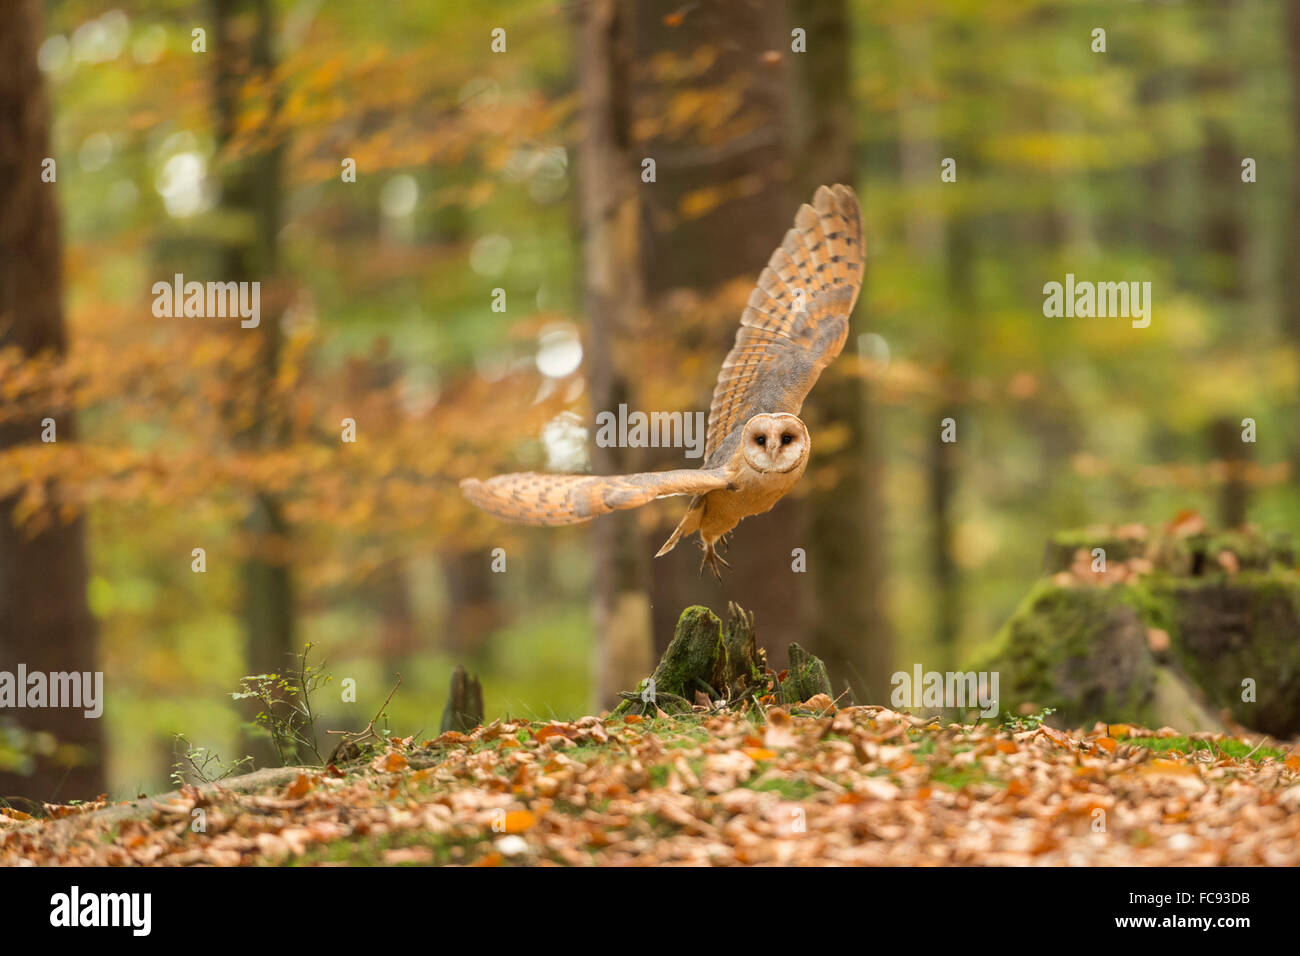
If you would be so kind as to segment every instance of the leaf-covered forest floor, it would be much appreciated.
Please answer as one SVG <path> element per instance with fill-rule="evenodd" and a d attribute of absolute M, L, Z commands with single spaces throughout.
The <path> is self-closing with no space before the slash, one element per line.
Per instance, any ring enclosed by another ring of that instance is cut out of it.
<path fill-rule="evenodd" d="M 817 714 L 770 708 L 764 712 L 584 718 L 574 722 L 498 721 L 468 734 L 447 733 L 432 741 L 396 740 L 356 768 L 287 768 L 126 804 L 47 807 L 43 819 L 0 808 L 0 864 L 157 865 L 465 864 L 480 865 L 823 864 L 1300 865 L 1300 755 L 1249 739 L 1100 724 L 1088 731 L 947 724 L 871 706 L 829 710 Z"/>

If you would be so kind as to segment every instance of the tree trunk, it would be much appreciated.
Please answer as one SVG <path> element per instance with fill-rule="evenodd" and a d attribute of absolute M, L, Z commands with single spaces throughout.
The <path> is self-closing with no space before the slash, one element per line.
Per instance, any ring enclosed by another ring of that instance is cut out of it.
<path fill-rule="evenodd" d="M 811 621 L 810 650 L 825 662 L 837 692 L 848 684 L 862 701 L 884 699 L 892 665 L 892 643 L 886 597 L 885 508 L 883 500 L 884 464 L 877 442 L 877 410 L 869 399 L 870 384 L 852 371 L 859 353 L 858 340 L 868 327 L 864 308 L 859 304 L 841 360 L 824 372 L 810 405 L 818 420 L 847 429 L 847 441 L 830 455 L 813 455 L 810 478 L 820 491 L 810 498 L 809 573 L 816 598 Z M 851 67 L 851 19 L 846 0 L 793 0 L 790 22 L 806 29 L 809 53 L 795 57 L 799 120 L 795 197 L 804 202 L 820 184 L 854 183 L 856 177 Z M 819 474 L 836 474 L 835 482 L 818 481 Z"/>
<path fill-rule="evenodd" d="M 1300 177 L 1293 177 L 1290 210 L 1285 225 L 1284 247 L 1286 251 L 1283 276 L 1282 310 L 1285 333 L 1300 359 Z M 1291 133 L 1293 148 L 1300 150 L 1300 0 L 1288 0 L 1286 29 L 1291 73 L 1292 129 Z M 1300 486 L 1300 395 L 1293 395 L 1290 404 L 1292 411 L 1291 419 L 1295 429 L 1289 437 L 1292 481 Z"/>
<path fill-rule="evenodd" d="M 220 170 L 223 208 L 248 223 L 247 237 L 225 244 L 219 260 L 222 281 L 262 282 L 272 293 L 262 297 L 263 313 L 257 329 L 235 328 L 230 334 L 258 335 L 259 360 L 240 392 L 255 396 L 256 419 L 236 433 L 235 442 L 248 449 L 265 448 L 281 439 L 273 392 L 281 345 L 280 315 L 284 302 L 275 282 L 278 270 L 278 237 L 281 225 L 281 145 L 272 146 L 256 155 L 231 159 Z M 274 495 L 258 493 L 250 503 L 243 529 L 250 548 L 241 568 L 244 592 L 242 609 L 246 662 L 249 673 L 283 673 L 290 664 L 295 647 L 294 584 L 285 551 L 290 532 L 280 501 Z M 258 77 L 271 89 L 275 89 L 273 43 L 276 25 L 270 0 L 212 0 L 213 21 L 214 115 L 219 150 L 226 148 L 233 138 L 240 118 L 240 90 L 249 77 Z M 275 750 L 260 738 L 250 738 L 245 745 L 260 765 L 275 760 Z M 279 109 L 279 93 L 272 93 L 271 123 Z"/>
<path fill-rule="evenodd" d="M 639 215 L 634 176 L 637 165 L 629 150 L 631 138 L 629 89 L 632 48 L 630 9 L 611 0 L 590 0 L 580 8 L 578 34 L 580 103 L 583 128 L 579 149 L 579 203 L 583 232 L 584 298 L 589 320 L 587 359 L 592 410 L 615 409 L 630 398 L 627 370 L 620 361 L 619 342 L 633 335 L 641 298 L 637 276 Z M 619 690 L 635 684 L 652 665 L 653 653 L 647 585 L 649 557 L 642 544 L 634 513 L 621 512 L 603 518 L 592 525 L 592 610 L 595 636 L 593 683 L 596 708 L 613 707 Z M 633 450 L 595 446 L 592 455 L 594 471 L 603 475 L 637 471 Z"/>
<path fill-rule="evenodd" d="M 1228 122 L 1214 115 L 1203 120 L 1204 145 L 1202 158 L 1204 259 L 1201 274 L 1208 282 L 1209 291 L 1222 298 L 1239 301 L 1244 298 L 1246 285 L 1246 230 L 1242 215 L 1242 206 L 1245 201 L 1241 180 L 1241 151 L 1235 147 Z M 1240 85 L 1236 72 L 1227 58 L 1215 58 L 1198 72 L 1197 82 L 1202 102 L 1213 113 L 1216 107 L 1215 101 L 1235 101 Z M 1221 50 L 1232 50 L 1237 46 L 1233 41 L 1240 12 L 1239 5 L 1230 0 L 1223 0 L 1206 11 L 1206 32 L 1214 35 Z"/>
<path fill-rule="evenodd" d="M 44 33 L 38 0 L 21 0 L 6 9 L 6 25 L 0 32 L 0 86 L 0 349 L 16 347 L 26 356 L 65 352 L 66 342 L 62 305 L 61 245 L 54 183 L 42 181 L 42 161 L 51 156 L 48 109 L 36 55 Z M 57 516 L 36 534 L 14 524 L 15 499 L 0 501 L 0 669 L 14 671 L 21 662 L 30 671 L 94 672 L 97 668 L 96 635 L 86 596 L 87 574 L 83 520 L 61 521 Z M 52 733 L 59 746 L 53 755 L 36 755 L 29 775 L 0 770 L 0 799 L 21 794 L 37 800 L 92 799 L 105 790 L 104 743 L 101 720 L 86 718 L 81 707 L 6 710 L 2 718 L 26 730 Z M 40 440 L 41 417 L 55 418 L 58 441 L 71 441 L 75 435 L 71 409 L 49 408 L 46 416 L 0 422 L 0 449 Z"/>
<path fill-rule="evenodd" d="M 970 441 L 970 423 L 962 413 L 962 395 L 966 382 L 966 359 L 975 313 L 973 225 L 965 214 L 956 214 L 947 227 L 948 293 L 952 333 L 948 336 L 952 346 L 943 370 L 948 400 L 938 406 L 930 426 L 938 431 L 944 417 L 956 420 L 956 441 L 943 442 L 939 433 L 933 435 L 927 466 L 931 518 L 930 541 L 930 560 L 936 595 L 934 630 L 934 641 L 947 666 L 954 666 L 961 634 L 962 585 L 955 555 L 955 522 L 952 510 L 958 489 L 959 443 Z"/>
<path fill-rule="evenodd" d="M 1231 418 L 1221 417 L 1212 421 L 1210 427 L 1210 442 L 1216 462 L 1221 465 L 1223 472 L 1219 498 L 1218 521 L 1221 528 L 1230 529 L 1243 528 L 1246 524 L 1250 494 L 1246 473 L 1250 457 L 1250 445 L 1242 440 L 1240 422 Z"/>
<path fill-rule="evenodd" d="M 682 19 L 665 18 L 663 4 L 636 0 L 636 115 L 653 131 L 635 143 L 634 168 L 646 157 L 656 160 L 656 182 L 639 184 L 643 221 L 640 272 L 651 309 L 660 308 L 672 292 L 686 289 L 708 294 L 737 277 L 755 281 L 793 219 L 789 154 L 790 36 L 784 2 L 704 0 L 683 9 Z M 791 568 L 793 548 L 808 548 L 806 505 L 799 498 L 787 497 L 766 515 L 742 522 L 733 532 L 726 555 L 732 566 L 720 587 L 708 576 L 701 577 L 693 546 L 684 545 L 652 563 L 652 607 L 656 648 L 665 647 L 683 606 L 740 600 L 754 613 L 758 634 L 771 646 L 803 638 L 805 590 Z M 710 98 L 723 88 L 741 90 L 735 114 L 746 120 L 732 137 L 715 143 L 700 129 L 668 130 L 655 123 L 683 98 Z M 735 339 L 740 309 L 719 317 L 697 349 L 711 356 L 707 380 L 699 382 L 698 408 L 706 410 L 720 365 Z M 664 508 L 665 523 L 645 536 L 641 549 L 653 555 L 686 508 Z M 709 63 L 708 67 L 683 78 L 653 67 L 670 56 L 679 64 Z M 650 450 L 648 467 L 685 466 L 676 450 Z M 687 213 L 694 198 L 713 195 L 719 201 L 709 209 Z"/>

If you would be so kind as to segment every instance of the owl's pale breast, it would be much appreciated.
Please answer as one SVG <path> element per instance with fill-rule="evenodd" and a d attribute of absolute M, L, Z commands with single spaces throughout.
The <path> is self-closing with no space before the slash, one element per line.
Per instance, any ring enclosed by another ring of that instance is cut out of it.
<path fill-rule="evenodd" d="M 806 455 L 798 466 L 785 473 L 771 472 L 761 473 L 745 466 L 732 480 L 733 488 L 711 491 L 705 497 L 700 529 L 702 537 L 708 540 L 714 540 L 734 528 L 743 518 L 768 511 L 798 482 L 806 467 L 807 461 Z"/>

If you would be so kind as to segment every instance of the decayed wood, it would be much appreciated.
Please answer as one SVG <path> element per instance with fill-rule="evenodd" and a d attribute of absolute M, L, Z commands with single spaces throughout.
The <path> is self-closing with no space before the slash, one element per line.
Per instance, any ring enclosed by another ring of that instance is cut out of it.
<path fill-rule="evenodd" d="M 754 616 L 732 602 L 725 625 L 709 608 L 697 605 L 686 608 L 679 617 L 673 637 L 652 675 L 640 683 L 634 692 L 625 693 L 614 714 L 664 712 L 670 714 L 689 712 L 701 693 L 712 703 L 741 704 L 774 693 L 781 704 L 797 704 L 820 693 L 830 695 L 830 684 L 823 661 L 794 644 L 790 645 L 790 669 L 786 680 L 778 686 L 767 664 L 766 652 L 757 645 Z"/>
<path fill-rule="evenodd" d="M 444 733 L 448 731 L 469 732 L 484 722 L 484 707 L 481 685 L 477 677 L 469 675 L 462 666 L 458 665 L 453 672 L 450 683 L 450 694 L 440 722 L 440 732 Z"/>

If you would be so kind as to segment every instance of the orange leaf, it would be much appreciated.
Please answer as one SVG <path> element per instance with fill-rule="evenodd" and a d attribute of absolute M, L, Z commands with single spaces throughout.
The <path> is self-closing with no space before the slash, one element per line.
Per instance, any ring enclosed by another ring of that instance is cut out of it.
<path fill-rule="evenodd" d="M 504 822 L 504 833 L 515 834 L 523 832 L 534 826 L 538 820 L 530 810 L 516 810 L 506 812 Z"/>
<path fill-rule="evenodd" d="M 1188 775 L 1197 776 L 1196 770 L 1190 765 L 1177 761 L 1160 758 L 1156 758 L 1139 768 L 1144 773 L 1155 774 Z"/>
<path fill-rule="evenodd" d="M 372 768 L 381 772 L 397 772 L 408 767 L 408 762 L 404 755 L 391 751 L 380 757 L 372 764 Z"/>
<path fill-rule="evenodd" d="M 1203 517 L 1193 509 L 1183 509 L 1178 512 L 1168 526 L 1167 531 L 1172 534 L 1183 537 L 1201 533 L 1206 530 L 1206 524 Z"/>
<path fill-rule="evenodd" d="M 285 795 L 286 799 L 298 799 L 304 796 L 314 788 L 314 783 L 312 779 L 309 775 L 300 773 L 286 790 Z"/>
<path fill-rule="evenodd" d="M 1071 746 L 1071 738 L 1066 734 L 1053 728 L 1044 725 L 1039 728 L 1040 732 L 1059 746 L 1067 748 Z"/>
<path fill-rule="evenodd" d="M 575 739 L 581 734 L 577 729 L 566 725 L 549 724 L 533 732 L 533 736 L 536 741 L 540 743 L 554 736 L 561 736 L 570 739 Z"/>

